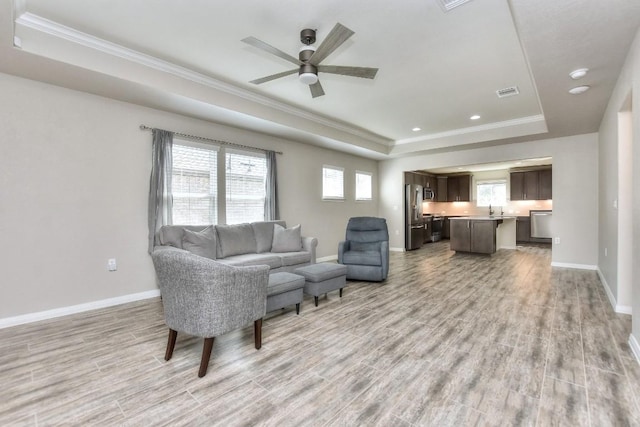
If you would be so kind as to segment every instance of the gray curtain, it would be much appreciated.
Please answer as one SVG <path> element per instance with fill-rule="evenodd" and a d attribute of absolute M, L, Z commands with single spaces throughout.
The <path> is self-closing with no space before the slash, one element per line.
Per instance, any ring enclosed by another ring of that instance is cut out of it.
<path fill-rule="evenodd" d="M 264 211 L 264 220 L 276 220 L 280 219 L 279 216 L 278 197 L 277 180 L 276 154 L 274 151 L 266 151 L 266 158 L 267 172 L 265 186 L 266 193 Z"/>
<path fill-rule="evenodd" d="M 172 199 L 171 195 L 172 161 L 172 156 L 173 132 L 157 129 L 153 129 L 152 158 L 152 167 L 150 185 L 148 213 L 149 239 L 149 253 L 151 253 L 156 243 L 155 241 L 157 233 L 162 225 L 172 224 Z"/>

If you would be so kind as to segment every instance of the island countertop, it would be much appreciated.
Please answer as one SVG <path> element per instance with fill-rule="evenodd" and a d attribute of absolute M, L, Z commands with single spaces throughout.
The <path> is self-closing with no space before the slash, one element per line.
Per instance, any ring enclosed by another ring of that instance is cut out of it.
<path fill-rule="evenodd" d="M 450 220 L 490 220 L 488 221 L 499 220 L 516 219 L 516 216 L 505 216 L 495 215 L 493 216 L 475 216 L 455 217 L 451 217 Z"/>

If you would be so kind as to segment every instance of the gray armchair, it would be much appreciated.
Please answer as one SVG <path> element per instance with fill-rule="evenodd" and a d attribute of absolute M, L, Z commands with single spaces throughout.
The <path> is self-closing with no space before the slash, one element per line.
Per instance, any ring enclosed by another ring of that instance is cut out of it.
<path fill-rule="evenodd" d="M 255 349 L 261 348 L 261 337 L 262 319 L 266 311 L 267 288 L 269 267 L 265 265 L 245 267 L 233 267 L 177 249 L 154 250 L 152 256 L 161 292 L 166 325 L 170 328 L 165 360 L 171 359 L 178 331 L 205 338 L 198 377 L 202 377 L 206 374 L 215 336 L 243 327 L 254 321 Z"/>
<path fill-rule="evenodd" d="M 389 239 L 387 226 L 385 218 L 365 217 L 354 217 L 349 219 L 346 231 L 346 238 L 338 244 L 338 263 L 347 266 L 347 279 L 371 281 L 382 281 L 387 278 L 389 267 Z"/>

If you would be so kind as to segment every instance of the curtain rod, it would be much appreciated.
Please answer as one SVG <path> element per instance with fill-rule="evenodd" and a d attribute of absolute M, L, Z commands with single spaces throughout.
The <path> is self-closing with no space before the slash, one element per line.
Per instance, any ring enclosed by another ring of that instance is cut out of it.
<path fill-rule="evenodd" d="M 198 140 L 203 141 L 212 142 L 224 145 L 241 148 L 264 152 L 272 151 L 266 149 L 244 145 L 215 139 L 198 136 L 177 132 L 172 132 L 177 136 Z M 163 129 L 149 127 L 145 125 L 140 125 L 140 130 L 150 130 L 148 131 L 157 130 L 161 130 Z M 279 151 L 273 151 L 278 154 L 282 155 L 284 153 Z"/>

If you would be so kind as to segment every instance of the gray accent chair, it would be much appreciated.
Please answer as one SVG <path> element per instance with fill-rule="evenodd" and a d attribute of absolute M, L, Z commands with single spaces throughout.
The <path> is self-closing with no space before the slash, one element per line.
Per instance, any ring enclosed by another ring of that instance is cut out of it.
<path fill-rule="evenodd" d="M 339 242 L 338 253 L 338 263 L 345 265 L 347 269 L 347 279 L 369 281 L 382 281 L 387 278 L 389 267 L 389 239 L 386 219 L 373 217 L 354 217 L 349 219 L 346 231 L 346 237 L 344 241 Z"/>
<path fill-rule="evenodd" d="M 206 374 L 215 337 L 236 329 L 242 328 L 253 322 L 255 344 L 256 350 L 261 348 L 262 319 L 266 312 L 267 290 L 269 267 L 265 265 L 238 267 L 230 266 L 174 248 L 153 251 L 152 257 L 157 276 L 164 309 L 165 322 L 169 328 L 169 335 L 165 357 L 167 361 L 171 359 L 178 331 L 205 338 L 198 377 L 202 377 Z"/>

